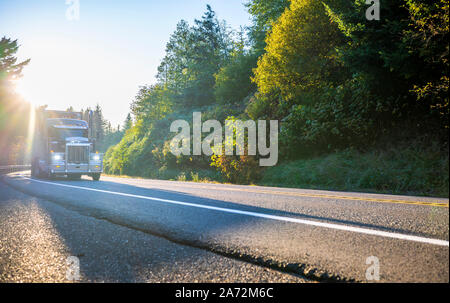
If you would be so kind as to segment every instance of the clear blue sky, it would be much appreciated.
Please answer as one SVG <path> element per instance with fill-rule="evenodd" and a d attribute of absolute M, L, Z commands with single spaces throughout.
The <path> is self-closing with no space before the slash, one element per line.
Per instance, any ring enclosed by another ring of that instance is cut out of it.
<path fill-rule="evenodd" d="M 250 17 L 244 5 L 247 0 L 141 0 L 129 0 L 125 1 L 113 0 L 79 0 L 80 8 L 79 20 L 67 20 L 66 12 L 70 6 L 65 0 L 0 0 L 0 36 L 17 39 L 21 45 L 18 55 L 20 59 L 31 58 L 31 62 L 24 70 L 24 76 L 17 84 L 17 90 L 30 102 L 36 105 L 48 104 L 51 109 L 65 109 L 70 105 L 77 109 L 94 107 L 97 102 L 102 106 L 105 117 L 115 125 L 123 122 L 129 110 L 129 106 L 140 85 L 154 83 L 158 65 L 164 56 L 165 46 L 179 21 L 183 19 L 192 24 L 194 19 L 200 19 L 209 3 L 215 11 L 218 18 L 226 20 L 229 26 L 235 29 L 250 24 Z"/>

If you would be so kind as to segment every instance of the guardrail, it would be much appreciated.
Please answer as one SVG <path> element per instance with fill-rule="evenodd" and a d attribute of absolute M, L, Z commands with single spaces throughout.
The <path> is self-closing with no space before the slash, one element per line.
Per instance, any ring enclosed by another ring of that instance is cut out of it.
<path fill-rule="evenodd" d="M 7 166 L 0 166 L 0 174 L 7 174 L 13 172 L 22 171 L 31 169 L 31 165 L 11 165 Z"/>

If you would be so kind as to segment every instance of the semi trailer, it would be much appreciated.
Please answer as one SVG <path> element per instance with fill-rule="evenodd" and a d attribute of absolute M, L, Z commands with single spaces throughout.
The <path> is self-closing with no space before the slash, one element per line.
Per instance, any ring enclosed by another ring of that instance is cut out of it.
<path fill-rule="evenodd" d="M 56 176 L 66 176 L 72 179 L 79 179 L 83 175 L 91 176 L 93 180 L 98 181 L 103 171 L 103 156 L 96 148 L 96 142 L 92 135 L 92 114 L 89 114 L 88 121 L 83 120 L 83 114 L 79 112 L 58 111 L 52 110 L 41 109 L 36 112 L 35 126 L 33 138 L 31 158 L 31 171 L 32 177 L 39 178 L 50 178 Z"/>

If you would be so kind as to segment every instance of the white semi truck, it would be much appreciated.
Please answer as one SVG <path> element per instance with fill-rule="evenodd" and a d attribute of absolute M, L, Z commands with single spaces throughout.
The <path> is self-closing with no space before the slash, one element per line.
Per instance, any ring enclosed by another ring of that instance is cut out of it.
<path fill-rule="evenodd" d="M 96 150 L 96 143 L 91 134 L 92 124 L 82 120 L 82 113 L 76 112 L 45 110 L 38 110 L 36 114 L 36 122 L 33 139 L 31 162 L 32 166 L 31 171 L 32 176 L 36 178 L 50 178 L 57 175 L 66 176 L 72 179 L 79 179 L 83 175 L 91 176 L 95 181 L 99 181 L 103 168 L 103 155 Z M 88 121 L 92 121 L 91 114 Z"/>

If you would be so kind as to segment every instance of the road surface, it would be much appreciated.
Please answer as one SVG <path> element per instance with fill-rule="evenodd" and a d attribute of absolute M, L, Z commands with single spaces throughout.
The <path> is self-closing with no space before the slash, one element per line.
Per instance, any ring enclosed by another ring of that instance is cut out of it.
<path fill-rule="evenodd" d="M 58 281 L 65 278 L 67 256 L 79 257 L 82 280 L 90 281 L 213 282 L 292 282 L 337 281 L 375 282 L 449 282 L 449 199 L 261 187 L 105 177 L 98 182 L 87 179 L 72 181 L 62 179 L 46 180 L 32 180 L 27 172 L 4 175 L 0 190 L 0 281 L 44 279 Z"/>

